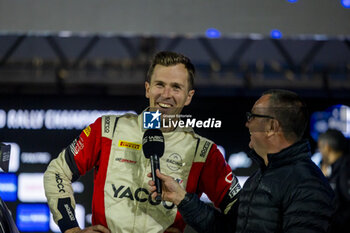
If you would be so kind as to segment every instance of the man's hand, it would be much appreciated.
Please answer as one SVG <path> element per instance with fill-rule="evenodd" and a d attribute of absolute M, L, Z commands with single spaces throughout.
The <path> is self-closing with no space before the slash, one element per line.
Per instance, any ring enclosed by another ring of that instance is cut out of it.
<path fill-rule="evenodd" d="M 175 181 L 172 177 L 162 174 L 157 168 L 156 173 L 157 177 L 161 179 L 162 181 L 162 198 L 163 200 L 172 202 L 176 205 L 178 205 L 184 198 L 186 194 L 186 191 L 179 185 L 177 181 Z M 155 182 L 151 180 L 148 183 L 150 187 L 148 191 L 153 192 L 152 195 L 153 200 L 157 196 L 156 189 Z M 152 177 L 150 172 L 147 177 Z"/>
<path fill-rule="evenodd" d="M 179 229 L 174 227 L 170 227 L 166 229 L 165 232 L 168 233 L 181 233 L 183 232 Z"/>
<path fill-rule="evenodd" d="M 111 233 L 109 229 L 101 225 L 95 225 L 84 229 L 80 229 L 79 227 L 72 228 L 70 229 L 65 231 L 65 233 L 93 233 L 98 232 L 107 233 Z"/>

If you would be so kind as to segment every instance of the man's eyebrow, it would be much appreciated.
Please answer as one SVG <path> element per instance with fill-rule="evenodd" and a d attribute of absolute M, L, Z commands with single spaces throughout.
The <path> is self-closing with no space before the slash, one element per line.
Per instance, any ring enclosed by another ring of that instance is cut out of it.
<path fill-rule="evenodd" d="M 170 86 L 177 86 L 184 87 L 184 85 L 176 82 L 174 82 L 170 84 L 172 85 Z"/>

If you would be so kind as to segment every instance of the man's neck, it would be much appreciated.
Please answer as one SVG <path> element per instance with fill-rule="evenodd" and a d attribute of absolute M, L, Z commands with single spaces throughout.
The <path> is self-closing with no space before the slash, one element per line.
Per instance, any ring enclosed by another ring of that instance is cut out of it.
<path fill-rule="evenodd" d="M 271 146 L 270 147 L 266 155 L 267 156 L 262 156 L 265 162 L 266 167 L 267 166 L 269 161 L 268 162 L 268 158 L 267 154 L 274 154 L 278 153 L 284 149 L 288 147 L 289 147 L 295 143 L 296 142 L 290 142 L 288 141 L 284 138 L 279 137 L 279 138 L 274 139 L 274 142 L 270 143 Z"/>
<path fill-rule="evenodd" d="M 268 166 L 268 159 L 267 154 L 260 157 L 264 158 L 263 159 L 266 166 Z"/>

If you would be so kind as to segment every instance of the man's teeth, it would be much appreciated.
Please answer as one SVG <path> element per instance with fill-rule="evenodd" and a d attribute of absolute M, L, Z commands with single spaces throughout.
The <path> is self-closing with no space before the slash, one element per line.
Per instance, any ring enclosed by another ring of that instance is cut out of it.
<path fill-rule="evenodd" d="M 172 106 L 171 105 L 163 103 L 159 103 L 159 106 L 164 108 L 168 108 Z"/>

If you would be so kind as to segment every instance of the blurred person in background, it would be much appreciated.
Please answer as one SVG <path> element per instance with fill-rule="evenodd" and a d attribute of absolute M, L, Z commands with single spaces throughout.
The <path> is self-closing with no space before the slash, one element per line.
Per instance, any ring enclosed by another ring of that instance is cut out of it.
<path fill-rule="evenodd" d="M 341 233 L 350 232 L 350 168 L 349 145 L 348 141 L 340 131 L 333 129 L 329 129 L 318 137 L 318 147 L 321 154 L 322 154 L 321 169 L 324 174 L 328 179 L 336 195 L 337 203 L 337 208 L 331 228 L 331 233 Z"/>

